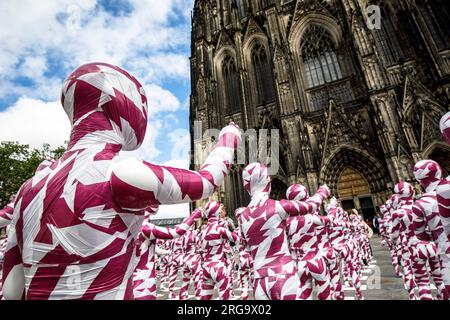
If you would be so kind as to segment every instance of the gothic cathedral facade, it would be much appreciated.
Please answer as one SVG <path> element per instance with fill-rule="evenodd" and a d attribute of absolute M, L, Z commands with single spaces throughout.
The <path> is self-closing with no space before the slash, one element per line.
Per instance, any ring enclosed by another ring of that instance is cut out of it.
<path fill-rule="evenodd" d="M 194 136 L 194 127 L 199 125 L 204 130 L 211 128 L 220 129 L 232 120 L 243 129 L 279 129 L 279 171 L 273 175 L 273 197 L 281 198 L 289 184 L 302 183 L 313 193 L 320 184 L 327 183 L 333 194 L 339 198 L 346 209 L 357 208 L 368 218 L 375 212 L 375 208 L 386 200 L 398 180 L 414 181 L 411 168 L 418 160 L 429 158 L 439 161 L 448 175 L 450 170 L 450 149 L 442 140 L 439 130 L 439 118 L 450 108 L 450 9 L 445 0 L 196 0 L 192 16 L 191 91 L 190 108 L 192 163 L 200 163 L 211 143 Z M 233 165 L 224 185 L 216 195 L 232 213 L 236 208 L 247 205 L 248 197 L 242 186 L 242 165 Z M 370 27 L 367 22 L 371 13 L 366 9 L 371 5 L 379 6 L 380 26 Z"/>

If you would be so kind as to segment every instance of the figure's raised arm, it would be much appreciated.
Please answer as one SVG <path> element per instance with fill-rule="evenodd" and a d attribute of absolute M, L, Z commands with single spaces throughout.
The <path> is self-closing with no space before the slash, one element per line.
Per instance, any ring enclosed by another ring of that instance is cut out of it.
<path fill-rule="evenodd" d="M 318 188 L 317 193 L 307 199 L 306 201 L 308 204 L 312 204 L 316 208 L 314 211 L 318 210 L 318 209 L 324 200 L 328 198 L 330 194 L 330 191 L 327 185 L 323 185 Z"/>
<path fill-rule="evenodd" d="M 144 225 L 141 231 L 144 237 L 151 240 L 158 239 L 174 239 L 179 237 L 185 234 L 188 229 L 194 224 L 194 222 L 202 216 L 202 210 L 198 207 L 189 217 L 185 218 L 181 224 L 175 226 L 175 228 L 160 227 L 150 223 Z"/>
<path fill-rule="evenodd" d="M 220 133 L 217 143 L 198 172 L 189 170 L 156 165 L 134 159 L 128 159 L 115 163 L 111 170 L 111 187 L 115 198 L 122 208 L 132 210 L 140 210 L 151 204 L 170 204 L 183 203 L 203 199 L 212 195 L 223 182 L 233 160 L 235 150 L 241 141 L 241 134 L 239 128 L 233 123 L 229 124 Z"/>
<path fill-rule="evenodd" d="M 276 201 L 276 209 L 278 213 L 281 217 L 285 219 L 290 216 L 303 215 L 309 213 L 315 212 L 319 207 L 325 198 L 326 199 L 329 195 L 329 189 L 326 185 L 322 185 L 318 190 L 316 194 L 305 201 L 287 200 Z"/>

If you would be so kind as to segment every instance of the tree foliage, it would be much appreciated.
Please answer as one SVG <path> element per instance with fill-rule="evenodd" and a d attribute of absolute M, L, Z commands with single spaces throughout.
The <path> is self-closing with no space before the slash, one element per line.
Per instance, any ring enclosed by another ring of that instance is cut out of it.
<path fill-rule="evenodd" d="M 7 204 L 10 199 L 19 189 L 23 183 L 34 175 L 37 167 L 43 160 L 51 158 L 54 159 L 58 159 L 65 151 L 65 146 L 61 146 L 55 149 L 51 149 L 50 145 L 44 144 L 41 150 L 33 149 L 26 145 L 20 144 L 16 142 L 0 142 L 0 208 L 3 208 Z"/>

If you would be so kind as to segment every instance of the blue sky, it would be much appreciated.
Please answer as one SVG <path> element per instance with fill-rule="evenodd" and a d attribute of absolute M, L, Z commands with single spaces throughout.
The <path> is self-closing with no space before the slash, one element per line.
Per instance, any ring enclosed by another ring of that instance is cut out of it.
<path fill-rule="evenodd" d="M 144 86 L 149 102 L 149 122 L 146 137 L 141 149 L 122 156 L 135 156 L 155 163 L 187 168 L 189 164 L 189 109 L 190 76 L 189 67 L 190 43 L 190 18 L 194 0 L 24 0 L 18 1 L 6 0 L 0 2 L 0 141 L 17 141 L 39 149 L 44 142 L 56 147 L 68 140 L 70 131 L 69 122 L 59 102 L 62 81 L 76 67 L 84 63 L 99 61 L 118 65 L 133 74 Z M 187 215 L 187 204 L 166 210 L 160 210 L 161 216 L 166 216 L 167 212 L 179 212 L 168 216 Z"/>
<path fill-rule="evenodd" d="M 190 88 L 189 73 L 190 39 L 190 17 L 193 0 L 84 0 L 40 1 L 22 0 L 18 1 L 1 1 L 0 6 L 0 141 L 12 140 L 38 147 L 46 142 L 55 147 L 68 139 L 68 123 L 58 103 L 62 81 L 75 67 L 86 62 L 99 61 L 111 63 L 121 66 L 137 77 L 143 84 L 149 97 L 150 118 L 148 134 L 142 148 L 134 154 L 154 162 L 186 165 L 187 155 L 179 155 L 180 142 L 188 142 L 188 105 Z"/>

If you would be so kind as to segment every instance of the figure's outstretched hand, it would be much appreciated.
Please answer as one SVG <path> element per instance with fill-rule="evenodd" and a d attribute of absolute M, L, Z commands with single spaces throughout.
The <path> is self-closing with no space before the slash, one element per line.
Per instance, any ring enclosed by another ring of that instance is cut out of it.
<path fill-rule="evenodd" d="M 196 220 L 202 217 L 203 215 L 203 210 L 200 208 L 196 208 L 198 209 L 195 209 L 191 215 L 194 220 Z"/>
<path fill-rule="evenodd" d="M 240 144 L 241 140 L 241 132 L 239 126 L 232 121 L 230 121 L 230 123 L 221 130 L 219 136 L 219 141 L 216 147 L 219 145 L 221 146 L 225 146 L 235 148 Z"/>
<path fill-rule="evenodd" d="M 324 198 L 328 198 L 330 195 L 330 191 L 329 187 L 325 184 L 321 186 L 320 186 L 317 192 L 317 193 L 321 194 Z"/>

